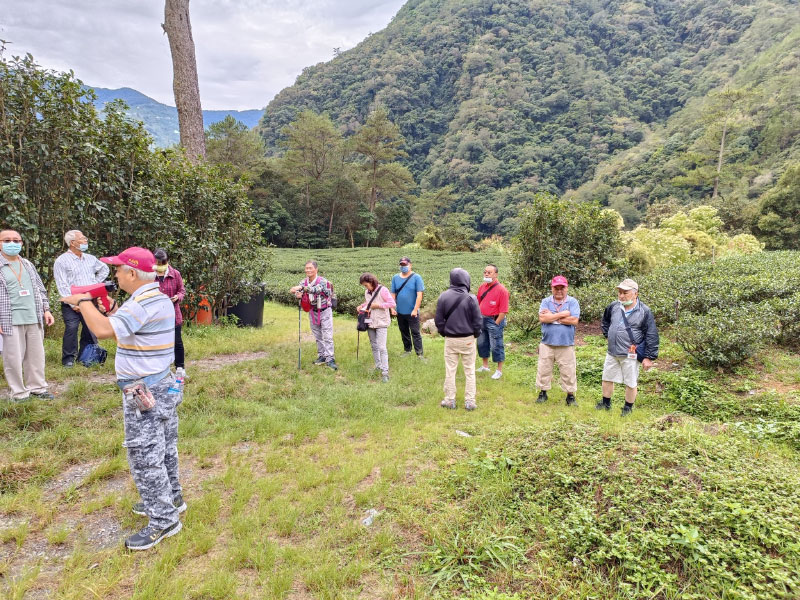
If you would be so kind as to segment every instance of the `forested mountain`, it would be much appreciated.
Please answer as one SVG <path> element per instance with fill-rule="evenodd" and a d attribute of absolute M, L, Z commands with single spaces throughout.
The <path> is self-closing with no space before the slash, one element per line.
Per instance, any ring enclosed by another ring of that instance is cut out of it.
<path fill-rule="evenodd" d="M 722 123 L 720 110 L 730 122 L 728 163 L 741 162 L 744 167 L 724 172 L 717 194 L 729 198 L 733 179 L 748 178 L 746 196 L 764 189 L 797 150 L 797 42 L 800 14 L 796 0 L 505 0 L 409 0 L 387 28 L 329 62 L 306 68 L 294 85 L 282 91 L 268 106 L 259 127 L 270 154 L 281 154 L 282 130 L 304 109 L 328 113 L 347 135 L 356 130 L 373 107 L 382 103 L 406 140 L 407 164 L 423 190 L 455 189 L 443 211 L 461 211 L 474 218 L 474 227 L 483 234 L 514 232 L 518 207 L 535 191 L 565 192 L 590 182 L 580 193 L 622 206 L 629 222 L 635 222 L 648 205 L 673 196 L 682 202 L 711 195 L 714 177 L 708 178 L 715 141 L 712 129 Z M 737 98 L 729 107 L 723 99 L 726 88 Z"/>
<path fill-rule="evenodd" d="M 123 100 L 128 106 L 127 114 L 135 120 L 142 121 L 146 129 L 152 136 L 156 146 L 164 148 L 177 144 L 179 140 L 179 133 L 177 111 L 176 107 L 163 104 L 131 88 L 108 89 L 104 88 L 92 88 L 96 94 L 95 107 L 101 111 L 105 104 L 114 100 Z M 264 110 L 203 110 L 203 118 L 205 127 L 223 120 L 228 114 L 249 127 L 253 127 L 259 122 Z"/>

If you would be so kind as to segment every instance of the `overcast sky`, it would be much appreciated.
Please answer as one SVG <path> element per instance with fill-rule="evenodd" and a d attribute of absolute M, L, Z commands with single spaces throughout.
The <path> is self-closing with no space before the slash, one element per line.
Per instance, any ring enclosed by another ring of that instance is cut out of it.
<path fill-rule="evenodd" d="M 406 0 L 191 0 L 190 13 L 198 63 L 201 98 L 203 109 L 238 109 L 263 108 L 281 89 L 292 84 L 303 68 L 333 58 L 333 48 L 350 49 L 372 32 L 383 30 Z M 87 85 L 110 88 L 132 87 L 161 102 L 173 105 L 171 56 L 167 39 L 161 28 L 164 14 L 164 0 L 2 0 L 0 11 L 0 38 L 7 41 L 6 56 L 31 53 L 41 66 L 58 70 L 71 70 Z"/>

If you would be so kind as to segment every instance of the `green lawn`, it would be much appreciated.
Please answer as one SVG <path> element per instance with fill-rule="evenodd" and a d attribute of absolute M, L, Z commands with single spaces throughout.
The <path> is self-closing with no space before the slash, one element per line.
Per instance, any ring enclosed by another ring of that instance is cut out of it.
<path fill-rule="evenodd" d="M 180 414 L 180 447 L 187 511 L 182 532 L 150 552 L 131 554 L 121 549 L 122 537 L 146 524 L 129 510 L 137 500 L 122 449 L 121 413 L 111 363 L 90 372 L 55 367 L 47 372 L 65 391 L 52 403 L 0 404 L 0 587 L 9 598 L 463 598 L 787 598 L 800 596 L 800 533 L 796 525 L 800 496 L 796 424 L 798 356 L 775 351 L 731 377 L 684 367 L 685 355 L 666 338 L 659 370 L 644 375 L 639 405 L 629 420 L 619 418 L 619 393 L 611 413 L 596 413 L 604 340 L 590 335 L 578 349 L 579 377 L 578 407 L 569 410 L 555 389 L 548 404 L 534 405 L 535 340 L 512 340 L 504 379 L 478 378 L 478 411 L 439 409 L 443 371 L 441 338 L 425 338 L 426 362 L 402 357 L 398 331 L 389 333 L 391 382 L 384 386 L 373 374 L 368 342 L 363 338 L 357 362 L 355 321 L 336 317 L 337 373 L 309 364 L 317 356 L 303 318 L 303 370 L 297 371 L 297 310 L 267 303 L 264 329 L 192 328 L 186 334 L 187 351 L 190 380 Z M 48 362 L 57 363 L 58 340 L 47 339 Z M 370 508 L 379 512 L 371 526 L 361 525 Z"/>

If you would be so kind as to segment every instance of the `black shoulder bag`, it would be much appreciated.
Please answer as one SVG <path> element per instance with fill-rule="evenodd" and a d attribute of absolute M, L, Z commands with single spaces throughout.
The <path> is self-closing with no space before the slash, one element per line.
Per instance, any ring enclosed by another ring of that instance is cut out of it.
<path fill-rule="evenodd" d="M 646 347 L 646 330 L 644 333 L 643 341 L 639 344 L 635 344 L 634 337 L 632 331 L 625 314 L 624 308 L 622 308 L 622 313 L 623 321 L 632 344 L 634 345 L 637 361 L 641 363 L 646 358 L 647 358 L 645 353 Z"/>
<path fill-rule="evenodd" d="M 463 301 L 464 299 L 469 297 L 470 295 L 468 292 L 459 298 L 447 311 L 444 316 L 444 327 L 446 327 L 447 321 L 449 317 L 454 311 Z"/>
<path fill-rule="evenodd" d="M 368 331 L 368 324 L 366 320 L 368 316 L 370 308 L 374 300 L 380 292 L 383 286 L 378 286 L 366 307 L 365 311 L 358 314 L 357 325 L 357 331 Z"/>

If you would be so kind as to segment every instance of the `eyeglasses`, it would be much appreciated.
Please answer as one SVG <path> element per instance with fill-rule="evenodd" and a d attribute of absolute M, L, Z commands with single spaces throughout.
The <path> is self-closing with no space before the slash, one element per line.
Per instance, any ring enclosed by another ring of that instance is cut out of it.
<path fill-rule="evenodd" d="M 0 240 L 0 242 L 5 243 L 21 243 L 24 241 L 21 239 L 16 238 L 18 239 L 6 239 Z"/>

